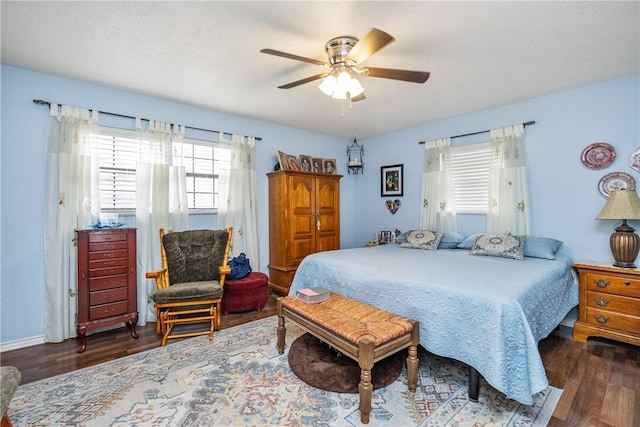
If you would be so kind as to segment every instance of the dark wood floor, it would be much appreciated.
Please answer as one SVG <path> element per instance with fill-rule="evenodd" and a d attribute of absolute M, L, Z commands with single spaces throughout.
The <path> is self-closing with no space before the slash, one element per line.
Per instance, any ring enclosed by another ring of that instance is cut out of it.
<path fill-rule="evenodd" d="M 579 343 L 558 334 L 553 334 L 540 342 L 540 349 L 550 384 L 564 390 L 549 426 L 554 427 L 578 426 L 603 427 L 609 426 L 622 427 L 640 426 L 640 348 L 624 344 L 603 341 L 597 342 Z M 50 377 L 160 346 L 160 340 L 155 333 L 155 322 L 142 327 L 138 327 L 139 338 L 135 341 L 124 327 L 87 336 L 87 350 L 81 354 L 76 353 L 77 343 L 75 339 L 55 344 L 48 343 L 0 353 L 1 365 L 12 365 L 21 370 L 23 384 Z M 247 322 L 274 315 L 276 311 L 275 299 L 271 298 L 261 313 L 254 312 L 222 316 L 222 329 Z"/>

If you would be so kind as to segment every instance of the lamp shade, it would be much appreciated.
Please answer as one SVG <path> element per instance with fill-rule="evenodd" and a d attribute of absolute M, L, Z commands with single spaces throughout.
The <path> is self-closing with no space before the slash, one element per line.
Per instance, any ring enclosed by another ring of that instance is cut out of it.
<path fill-rule="evenodd" d="M 601 220 L 610 219 L 640 219 L 640 199 L 634 190 L 616 190 L 611 193 L 607 202 L 601 212 L 596 218 Z"/>
<path fill-rule="evenodd" d="M 612 264 L 617 267 L 628 268 L 636 268 L 634 263 L 640 251 L 640 236 L 634 233 L 635 229 L 627 224 L 627 219 L 640 219 L 640 199 L 634 190 L 616 190 L 611 193 L 606 204 L 596 219 L 622 220 L 622 224 L 616 228 L 614 233 L 610 237 L 610 246 L 615 262 Z"/>

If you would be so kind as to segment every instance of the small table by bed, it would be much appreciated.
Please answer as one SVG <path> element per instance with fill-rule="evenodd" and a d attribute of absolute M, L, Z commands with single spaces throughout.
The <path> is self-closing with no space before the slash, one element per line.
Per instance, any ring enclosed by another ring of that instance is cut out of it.
<path fill-rule="evenodd" d="M 403 349 L 408 347 L 407 368 L 409 390 L 415 392 L 417 384 L 417 371 L 418 367 L 417 348 L 419 341 L 419 326 L 418 322 L 371 306 L 332 292 L 328 300 L 315 304 L 309 304 L 292 297 L 281 297 L 277 299 L 278 331 L 277 349 L 281 355 L 284 351 L 286 330 L 284 320 L 285 316 L 316 337 L 359 363 L 361 371 L 359 390 L 361 419 L 362 423 L 368 423 L 371 410 L 371 400 L 373 387 L 371 381 L 371 373 L 374 363 Z"/>

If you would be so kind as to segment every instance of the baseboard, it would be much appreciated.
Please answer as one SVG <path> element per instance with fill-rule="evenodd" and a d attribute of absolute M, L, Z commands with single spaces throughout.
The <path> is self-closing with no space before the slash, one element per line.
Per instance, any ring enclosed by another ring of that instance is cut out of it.
<path fill-rule="evenodd" d="M 0 352 L 2 352 L 14 350 L 32 346 L 35 345 L 44 344 L 44 335 L 22 339 L 5 342 L 0 343 Z"/>

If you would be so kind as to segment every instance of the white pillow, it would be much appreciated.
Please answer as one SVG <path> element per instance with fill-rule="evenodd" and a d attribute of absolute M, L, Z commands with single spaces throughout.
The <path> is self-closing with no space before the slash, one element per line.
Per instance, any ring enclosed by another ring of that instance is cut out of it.
<path fill-rule="evenodd" d="M 430 250 L 437 250 L 439 244 L 443 236 L 443 232 L 437 232 L 426 230 L 412 230 L 407 233 L 405 242 L 400 244 L 401 247 L 406 248 L 410 248 Z"/>

